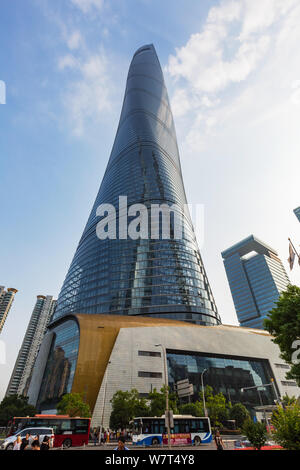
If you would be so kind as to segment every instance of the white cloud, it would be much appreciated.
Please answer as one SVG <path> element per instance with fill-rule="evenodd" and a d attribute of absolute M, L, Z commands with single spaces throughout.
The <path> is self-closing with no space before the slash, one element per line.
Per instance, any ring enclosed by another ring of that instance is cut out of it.
<path fill-rule="evenodd" d="M 76 67 L 76 62 L 77 64 L 75 57 L 72 55 L 69 54 L 59 58 L 58 63 L 58 67 L 60 70 L 64 70 L 66 68 L 72 68 Z"/>
<path fill-rule="evenodd" d="M 193 34 L 185 46 L 176 50 L 176 55 L 170 57 L 167 69 L 171 76 L 178 78 L 185 78 L 197 90 L 211 93 L 224 89 L 230 82 L 239 82 L 245 79 L 257 65 L 268 49 L 269 39 L 267 35 L 250 40 L 240 40 L 240 38 L 230 32 L 230 28 L 233 22 L 241 21 L 242 2 L 237 2 L 232 1 L 221 4 L 221 6 L 212 8 L 209 13 L 206 23 L 202 32 Z M 225 45 L 230 46 L 233 50 L 232 54 L 225 50 Z"/>
<path fill-rule="evenodd" d="M 100 10 L 102 9 L 104 2 L 103 0 L 71 0 L 72 3 L 80 9 L 83 13 L 87 13 L 93 9 L 94 8 Z"/>
<path fill-rule="evenodd" d="M 259 5 L 256 1 L 250 0 L 244 0 L 244 8 L 243 21 L 241 30 L 240 39 L 247 39 L 251 35 L 263 31 L 279 20 L 282 16 L 286 15 L 290 8 L 297 4 L 297 0 L 259 0 Z"/>
<path fill-rule="evenodd" d="M 250 0 L 241 0 L 237 1 L 222 1 L 219 6 L 211 8 L 202 30 L 192 35 L 183 47 L 176 49 L 176 54 L 170 56 L 166 69 L 167 76 L 173 83 L 172 107 L 175 117 L 180 117 L 179 130 L 183 129 L 184 146 L 188 154 L 193 155 L 204 147 L 206 141 L 211 143 L 210 136 L 220 136 L 229 129 L 233 132 L 247 127 L 264 125 L 271 121 L 276 129 L 286 126 L 287 119 L 290 124 L 299 119 L 299 97 L 300 59 L 296 53 L 300 40 L 300 4 L 295 0 L 277 1 L 261 0 L 257 2 Z"/>
<path fill-rule="evenodd" d="M 79 31 L 75 31 L 69 35 L 70 36 L 66 38 L 68 47 L 72 50 L 77 49 L 80 47 L 83 41 L 83 39 L 81 34 Z"/>
<path fill-rule="evenodd" d="M 84 59 L 72 60 L 72 56 L 66 56 L 61 59 L 59 66 L 61 70 L 67 67 L 72 67 L 74 72 L 80 75 L 78 80 L 70 81 L 67 90 L 64 91 L 63 102 L 66 109 L 70 125 L 72 129 L 72 133 L 78 137 L 82 136 L 90 119 L 95 122 L 102 116 L 104 111 L 111 111 L 111 83 L 108 76 L 108 72 L 107 61 L 104 52 L 101 51 L 97 54 L 91 55 Z"/>

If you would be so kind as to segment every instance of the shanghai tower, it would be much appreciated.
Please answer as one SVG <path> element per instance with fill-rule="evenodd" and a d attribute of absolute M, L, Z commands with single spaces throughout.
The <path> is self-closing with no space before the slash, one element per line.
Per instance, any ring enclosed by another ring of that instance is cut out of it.
<path fill-rule="evenodd" d="M 219 324 L 220 320 L 197 244 L 189 215 L 183 216 L 184 234 L 180 239 L 145 236 L 135 239 L 118 236 L 114 239 L 100 239 L 97 235 L 97 225 L 100 219 L 96 209 L 103 204 L 109 204 L 116 208 L 116 217 L 121 217 L 119 202 L 120 195 L 127 198 L 127 205 L 142 204 L 149 209 L 151 205 L 175 205 L 182 207 L 187 204 L 183 182 L 174 124 L 161 67 L 153 45 L 146 45 L 137 50 L 133 57 L 129 70 L 121 115 L 110 158 L 97 196 L 60 293 L 53 321 L 71 313 L 151 316 L 185 321 L 205 325 Z"/>

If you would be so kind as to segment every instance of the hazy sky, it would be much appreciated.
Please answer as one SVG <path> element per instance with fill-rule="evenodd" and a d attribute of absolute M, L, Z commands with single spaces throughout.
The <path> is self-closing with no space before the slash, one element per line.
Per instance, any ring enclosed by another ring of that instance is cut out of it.
<path fill-rule="evenodd" d="M 0 172 L 1 216 L 0 285 L 19 289 L 1 337 L 6 346 L 7 362 L 0 365 L 0 400 L 4 393 L 38 293 L 57 297 L 86 222 L 105 170 L 118 124 L 129 64 L 135 50 L 143 44 L 154 43 L 163 68 L 173 110 L 188 202 L 205 205 L 204 240 L 201 251 L 210 282 L 223 323 L 238 324 L 220 252 L 252 233 L 278 251 L 293 283 L 300 284 L 300 267 L 296 266 L 290 275 L 287 263 L 289 235 L 299 247 L 300 226 L 292 210 L 300 204 L 300 54 L 300 4 L 298 0 L 163 0 L 0 0 L 0 79 L 6 83 L 7 92 L 6 105 L 0 105 Z"/>

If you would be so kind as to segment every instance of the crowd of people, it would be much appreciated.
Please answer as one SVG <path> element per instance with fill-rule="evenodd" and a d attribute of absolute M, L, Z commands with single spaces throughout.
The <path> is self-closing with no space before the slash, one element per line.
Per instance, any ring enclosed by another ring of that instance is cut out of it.
<path fill-rule="evenodd" d="M 100 432 L 100 427 L 92 429 L 90 434 L 90 438 L 94 443 L 94 445 L 108 443 L 112 441 L 119 441 L 120 436 L 123 440 L 130 441 L 132 438 L 131 434 L 130 432 L 126 430 L 120 431 L 115 432 L 108 429 L 105 430 L 104 427 Z"/>
<path fill-rule="evenodd" d="M 39 437 L 37 436 L 31 436 L 28 432 L 22 440 L 21 436 L 17 436 L 17 437 L 13 445 L 13 450 L 42 450 L 40 451 L 49 450 L 50 448 L 50 440 L 49 436 L 45 436 L 42 443 L 40 445 Z"/>

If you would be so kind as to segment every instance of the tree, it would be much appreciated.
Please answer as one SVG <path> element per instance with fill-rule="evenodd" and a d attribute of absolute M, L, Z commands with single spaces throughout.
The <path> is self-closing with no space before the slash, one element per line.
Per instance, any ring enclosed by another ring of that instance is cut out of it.
<path fill-rule="evenodd" d="M 273 414 L 272 419 L 272 423 L 275 429 L 273 433 L 273 437 L 276 442 L 284 448 L 288 450 L 300 450 L 300 406 L 295 403 L 285 408 L 285 409 L 280 406 L 279 405 Z"/>
<path fill-rule="evenodd" d="M 271 310 L 268 317 L 264 322 L 265 327 L 274 338 L 273 340 L 280 348 L 282 359 L 291 365 L 291 369 L 287 374 L 287 378 L 295 379 L 300 387 L 300 369 L 299 352 L 297 358 L 294 356 L 297 352 L 296 341 L 300 339 L 300 288 L 294 285 L 289 285 L 286 291 L 283 292 L 276 303 L 276 307 Z"/>
<path fill-rule="evenodd" d="M 206 400 L 206 405 L 209 411 L 208 413 L 212 424 L 214 426 L 220 426 L 222 422 L 226 419 L 227 419 L 226 408 L 226 400 L 225 396 L 221 393 L 219 393 L 215 395 L 209 395 Z"/>
<path fill-rule="evenodd" d="M 297 400 L 298 399 L 294 396 L 291 397 L 286 394 L 282 397 L 282 403 L 283 407 L 284 407 L 296 404 Z"/>
<path fill-rule="evenodd" d="M 84 402 L 80 393 L 70 393 L 64 395 L 59 403 L 58 402 L 57 408 L 58 414 L 66 414 L 72 417 L 78 416 L 81 417 L 90 417 L 91 413 L 90 406 Z"/>
<path fill-rule="evenodd" d="M 161 416 L 165 413 L 166 407 L 166 389 L 164 385 L 158 393 L 156 388 L 147 396 L 150 401 L 150 416 Z M 178 413 L 177 401 L 177 397 L 175 393 L 169 393 L 169 409 L 173 411 L 174 414 Z"/>
<path fill-rule="evenodd" d="M 243 432 L 246 436 L 252 445 L 255 449 L 260 450 L 262 446 L 266 443 L 267 437 L 267 432 L 266 427 L 264 423 L 257 422 L 255 423 L 250 419 L 248 419 L 244 424 L 243 428 Z"/>
<path fill-rule="evenodd" d="M 20 395 L 15 394 L 15 395 L 8 396 L 3 399 L 0 405 L 0 426 L 6 426 L 11 419 L 16 416 L 34 416 L 37 412 L 34 406 L 28 404 L 28 398 Z"/>
<path fill-rule="evenodd" d="M 197 416 L 201 416 L 197 413 L 199 413 L 199 408 L 198 408 L 196 403 L 187 403 L 179 405 L 179 413 L 183 415 L 188 415 Z"/>
<path fill-rule="evenodd" d="M 123 429 L 128 427 L 129 423 L 134 417 L 139 416 L 150 416 L 150 410 L 145 398 L 139 398 L 139 393 L 135 388 L 130 391 L 122 391 L 120 390 L 115 393 L 111 401 L 112 405 L 112 412 L 110 418 L 110 428 L 114 430 Z"/>
<path fill-rule="evenodd" d="M 229 415 L 230 419 L 235 420 L 237 428 L 242 428 L 244 424 L 245 421 L 250 418 L 250 416 L 249 412 L 245 406 L 241 403 L 236 403 L 231 407 L 229 411 Z"/>

